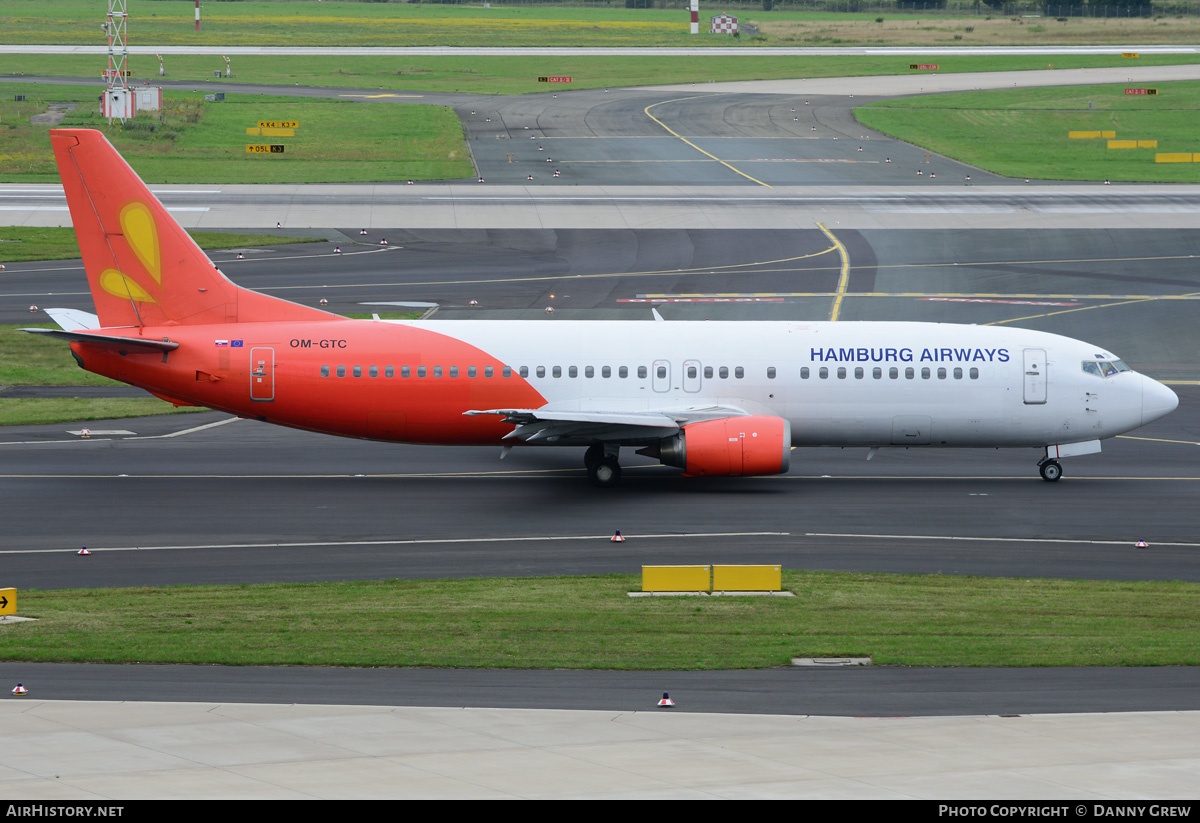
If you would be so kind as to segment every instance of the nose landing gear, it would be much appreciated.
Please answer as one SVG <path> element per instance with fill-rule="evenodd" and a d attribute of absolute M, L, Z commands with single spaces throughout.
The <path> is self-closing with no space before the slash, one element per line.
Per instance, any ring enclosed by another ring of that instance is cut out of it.
<path fill-rule="evenodd" d="M 1049 459 L 1043 459 L 1038 465 L 1040 475 L 1045 480 L 1051 482 L 1059 480 L 1062 475 L 1062 469 L 1061 465 L 1057 460 Z"/>

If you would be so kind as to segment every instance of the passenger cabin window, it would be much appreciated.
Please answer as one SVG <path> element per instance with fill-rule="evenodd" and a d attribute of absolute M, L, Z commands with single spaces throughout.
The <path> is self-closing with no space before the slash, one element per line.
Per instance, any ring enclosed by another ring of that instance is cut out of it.
<path fill-rule="evenodd" d="M 559 366 L 553 366 L 552 369 L 552 376 L 555 378 L 561 378 L 562 374 L 562 368 Z"/>
<path fill-rule="evenodd" d="M 353 366 L 353 376 L 357 378 L 362 376 L 362 366 Z"/>
<path fill-rule="evenodd" d="M 584 374 L 585 378 L 594 378 L 594 367 L 590 366 L 586 366 L 584 370 Z"/>
<path fill-rule="evenodd" d="M 337 377 L 346 377 L 346 367 L 341 365 L 337 366 Z"/>
<path fill-rule="evenodd" d="M 368 372 L 370 377 L 378 377 L 378 366 L 370 366 Z"/>
<path fill-rule="evenodd" d="M 639 366 L 637 370 L 637 374 L 638 378 L 645 379 L 647 376 L 647 367 L 643 366 Z"/>
<path fill-rule="evenodd" d="M 719 377 L 722 379 L 727 379 L 729 375 L 729 371 L 728 367 L 720 367 L 719 372 Z"/>
<path fill-rule="evenodd" d="M 469 366 L 467 370 L 467 376 L 470 378 L 475 378 L 477 375 L 477 367 L 473 366 Z"/>
<path fill-rule="evenodd" d="M 568 376 L 575 379 L 578 375 L 578 370 L 576 366 L 570 366 L 568 370 Z"/>
<path fill-rule="evenodd" d="M 502 376 L 505 378 L 509 378 L 512 376 L 512 372 L 511 367 L 505 365 L 502 369 Z M 524 367 L 522 367 L 522 377 L 526 376 L 526 372 Z"/>
<path fill-rule="evenodd" d="M 735 378 L 740 379 L 744 378 L 744 368 L 740 366 L 734 368 L 734 374 Z"/>
<path fill-rule="evenodd" d="M 417 373 L 418 378 L 425 378 L 427 374 L 427 367 L 422 365 L 423 366 L 418 366 Z"/>
<path fill-rule="evenodd" d="M 829 371 L 827 367 L 821 367 L 819 370 L 818 375 L 820 379 L 828 379 Z"/>
<path fill-rule="evenodd" d="M 611 366 L 603 366 L 601 369 L 601 376 L 604 378 L 611 378 Z"/>
<path fill-rule="evenodd" d="M 712 379 L 714 374 L 713 367 L 709 366 L 705 366 L 703 370 L 703 375 L 705 379 Z"/>
<path fill-rule="evenodd" d="M 330 366 L 326 365 L 321 366 L 320 371 L 322 377 L 330 377 Z"/>
<path fill-rule="evenodd" d="M 619 378 L 627 378 L 629 374 L 628 367 L 626 366 L 620 366 L 618 372 Z"/>
<path fill-rule="evenodd" d="M 401 367 L 401 378 L 409 378 L 411 375 L 411 367 L 406 365 Z"/>
<path fill-rule="evenodd" d="M 807 367 L 801 367 L 800 373 L 801 379 L 807 380 L 810 376 L 810 369 Z"/>
<path fill-rule="evenodd" d="M 837 375 L 838 379 L 846 379 L 847 375 L 847 369 L 844 367 L 839 367 L 837 370 Z"/>
<path fill-rule="evenodd" d="M 665 366 L 661 365 L 657 367 L 656 372 L 658 378 L 663 379 L 667 377 L 667 370 Z"/>
<path fill-rule="evenodd" d="M 539 378 L 544 378 L 546 375 L 546 371 L 544 366 L 538 366 L 536 370 L 536 376 Z"/>
<path fill-rule="evenodd" d="M 526 366 L 521 366 L 519 369 L 519 376 L 522 378 L 529 378 L 529 368 Z"/>
<path fill-rule="evenodd" d="M 394 366 L 385 366 L 385 377 L 390 378 L 394 377 Z"/>
<path fill-rule="evenodd" d="M 854 371 L 854 375 L 855 379 L 863 379 L 865 373 L 863 367 L 856 367 Z"/>
<path fill-rule="evenodd" d="M 776 379 L 776 367 L 767 367 L 767 379 Z"/>

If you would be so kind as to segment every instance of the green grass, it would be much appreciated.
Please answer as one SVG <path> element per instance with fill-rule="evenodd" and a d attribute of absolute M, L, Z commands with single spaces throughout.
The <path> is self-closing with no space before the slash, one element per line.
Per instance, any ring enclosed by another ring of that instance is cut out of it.
<path fill-rule="evenodd" d="M 125 384 L 83 370 L 76 363 L 66 342 L 42 335 L 20 332 L 21 328 L 59 328 L 55 323 L 33 323 L 0 326 L 0 386 L 119 386 Z M 9 399 L 0 401 L 4 407 L 17 401 Z"/>
<path fill-rule="evenodd" d="M 12 398 L 0 399 L 0 426 L 33 425 L 56 423 L 69 423 L 181 413 L 204 412 L 210 409 L 198 407 L 177 407 L 156 398 L 146 397 L 142 398 Z"/>
<path fill-rule="evenodd" d="M 202 92 L 166 92 L 161 120 L 147 116 L 111 126 L 97 113 L 95 102 L 83 102 L 63 119 L 61 127 L 100 128 L 142 178 L 155 183 L 271 183 L 372 182 L 413 178 L 425 180 L 469 178 L 474 173 L 458 119 L 450 108 L 433 106 L 382 106 L 350 101 L 313 100 L 252 95 L 229 95 L 224 102 L 205 103 Z M 0 130 L 0 180 L 11 182 L 57 182 L 58 176 L 45 126 L 30 125 L 29 114 L 59 100 L 88 100 L 95 90 L 77 87 L 0 85 L 0 120 L 9 124 Z M 300 122 L 295 137 L 258 137 L 245 134 L 261 120 L 291 120 Z M 246 144 L 281 143 L 287 147 L 283 154 L 247 154 Z M 23 104 L 12 100 L 18 92 L 29 99 Z M 19 111 L 5 118 L 6 109 Z"/>
<path fill-rule="evenodd" d="M 1187 583 L 1110 582 L 785 572 L 784 585 L 796 598 L 628 598 L 625 592 L 641 588 L 637 576 L 324 583 L 19 592 L 19 614 L 39 620 L 0 629 L 0 660 L 255 665 L 408 666 L 633 669 L 728 669 L 785 666 L 793 656 L 871 656 L 877 664 L 919 666 L 1200 665 L 1200 585 Z"/>
<path fill-rule="evenodd" d="M 885 12 L 883 24 L 874 22 L 879 12 L 847 13 L 822 11 L 762 10 L 760 4 L 729 7 L 742 23 L 758 26 L 763 38 L 716 36 L 703 31 L 715 8 L 703 11 L 701 35 L 690 35 L 687 8 L 628 10 L 619 1 L 612 8 L 499 5 L 484 10 L 483 3 L 461 4 L 310 2 L 216 2 L 202 5 L 202 31 L 194 31 L 194 7 L 185 2 L 138 2 L 130 6 L 130 42 L 169 45 L 327 45 L 332 42 L 350 46 L 738 46 L 751 49 L 798 42 L 855 45 L 903 45 L 947 42 L 966 45 L 1027 44 L 1058 42 L 1194 43 L 1198 21 L 1194 14 L 1171 19 L 1107 19 L 1075 18 L 1065 22 L 1008 17 L 987 9 L 942 10 L 916 13 Z M 104 44 L 99 26 L 105 9 L 91 0 L 8 0 L 0 9 L 0 31 L 13 43 Z"/>
<path fill-rule="evenodd" d="M 30 262 L 35 261 L 76 259 L 81 256 L 73 229 L 60 227 L 0 227 L 0 263 Z M 189 233 L 201 248 L 208 250 L 273 245 L 320 242 L 319 238 L 286 237 L 252 234 L 194 231 Z M 82 273 L 79 285 L 83 286 Z"/>
<path fill-rule="evenodd" d="M 1195 129 L 1200 107 L 1200 82 L 1157 83 L 1158 96 L 1124 95 L 1125 85 L 1112 85 L 963 93 L 892 100 L 857 109 L 855 115 L 863 124 L 897 138 L 1002 175 L 1057 180 L 1103 180 L 1139 182 L 1200 182 L 1200 164 L 1155 164 L 1154 153 L 1200 152 L 1200 137 Z M 1158 148 L 1109 150 L 1105 139 L 1068 139 L 1068 131 L 1113 130 L 1118 139 L 1158 140 Z"/>
<path fill-rule="evenodd" d="M 572 90 L 725 81 L 909 74 L 913 56 L 868 55 L 864 56 L 633 56 L 608 57 L 566 56 L 436 56 L 372 57 L 233 56 L 231 82 L 294 86 L 339 87 L 387 92 L 461 92 L 499 95 L 545 92 L 568 93 Z M 1089 68 L 1132 65 L 1118 55 L 992 56 L 931 57 L 942 73 L 1043 70 L 1052 62 L 1055 69 Z M 4 55 L 4 74 L 96 78 L 107 62 L 103 56 L 56 55 Z M 182 55 L 166 57 L 167 79 L 213 85 L 213 71 L 226 67 L 219 57 Z M 156 82 L 158 63 L 153 57 L 133 55 L 128 63 L 134 82 Z M 1139 66 L 1200 63 L 1197 55 L 1146 55 L 1133 62 Z M 552 88 L 536 79 L 547 74 L 573 77 L 573 83 Z M 99 80 L 94 88 L 69 99 L 94 101 L 104 85 Z"/>

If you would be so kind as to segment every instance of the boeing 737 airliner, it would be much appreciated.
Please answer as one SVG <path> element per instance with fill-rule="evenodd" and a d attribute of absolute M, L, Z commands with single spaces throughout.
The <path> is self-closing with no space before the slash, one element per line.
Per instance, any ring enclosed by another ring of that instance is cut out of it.
<path fill-rule="evenodd" d="M 67 339 L 81 368 L 132 384 L 179 405 L 198 405 L 281 425 L 350 437 L 429 444 L 498 444 L 506 451 L 517 444 L 586 447 L 584 462 L 595 485 L 608 486 L 620 480 L 619 451 L 626 446 L 694 476 L 767 475 L 788 472 L 792 446 L 866 446 L 1027 447 L 1041 449 L 1040 474 L 1048 481 L 1061 477 L 1059 458 L 1100 451 L 1100 441 L 1158 419 L 1178 406 L 1172 390 L 1128 368 L 1114 354 L 1079 340 L 1023 329 L 903 322 L 808 322 L 422 321 L 352 320 L 240 288 L 222 276 L 99 131 L 51 130 L 51 137 L 97 314 L 51 309 L 62 330 L 27 330 Z"/>

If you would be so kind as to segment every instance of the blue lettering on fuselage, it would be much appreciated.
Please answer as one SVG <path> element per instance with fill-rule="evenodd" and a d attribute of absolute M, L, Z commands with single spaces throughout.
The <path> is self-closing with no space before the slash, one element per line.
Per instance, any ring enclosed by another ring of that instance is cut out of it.
<path fill-rule="evenodd" d="M 911 347 L 887 347 L 819 348 L 815 347 L 810 349 L 810 360 L 820 362 L 912 362 L 916 360 L 923 362 L 979 362 L 1006 363 L 1011 360 L 1008 348 L 923 348 L 918 357 Z"/>

